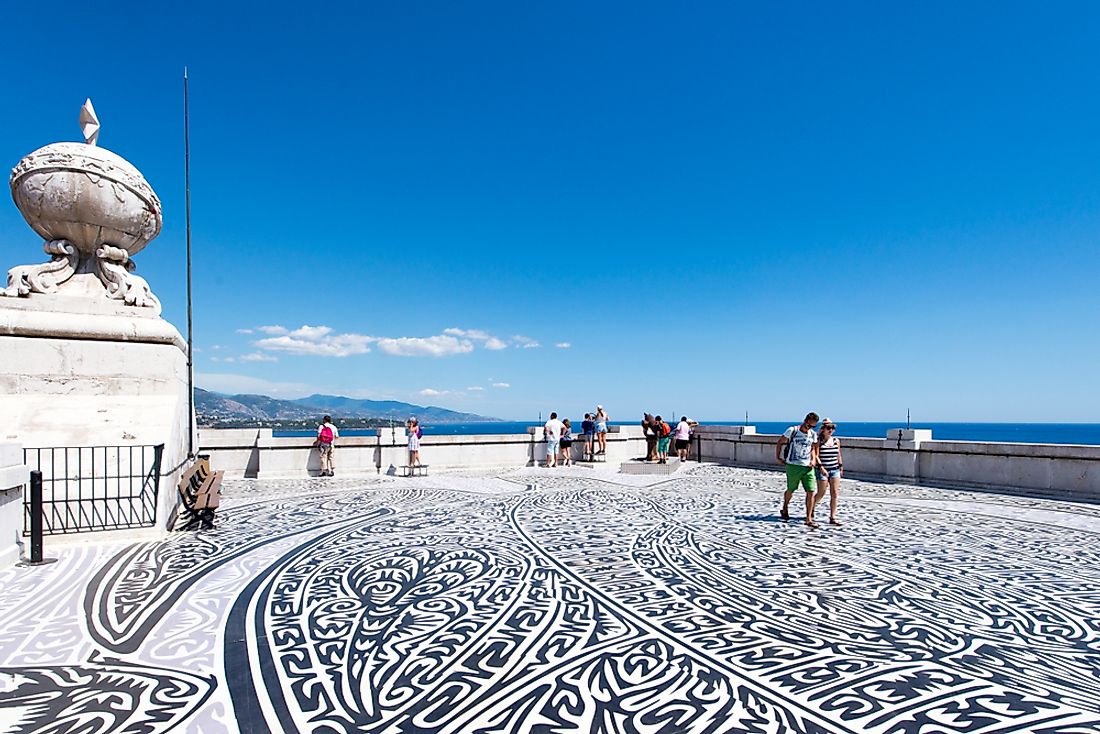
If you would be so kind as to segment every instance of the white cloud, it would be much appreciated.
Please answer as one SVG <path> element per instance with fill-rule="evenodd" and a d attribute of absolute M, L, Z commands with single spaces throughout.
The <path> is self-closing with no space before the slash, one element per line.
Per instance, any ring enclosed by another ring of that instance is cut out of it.
<path fill-rule="evenodd" d="M 276 362 L 279 360 L 275 357 L 261 352 L 255 352 L 243 355 L 239 359 L 243 362 Z"/>
<path fill-rule="evenodd" d="M 335 333 L 331 327 L 304 325 L 293 331 L 281 326 L 258 326 L 257 331 L 274 335 L 254 341 L 254 345 L 261 350 L 313 356 L 342 357 L 370 352 L 373 346 L 387 355 L 403 357 L 441 357 L 473 352 L 477 345 L 492 351 L 507 349 L 508 343 L 482 330 L 449 328 L 441 334 L 427 337 L 380 337 L 351 333 Z M 538 343 L 525 337 L 515 337 L 523 341 L 522 346 L 537 347 Z M 248 361 L 266 361 L 251 355 Z"/>
<path fill-rule="evenodd" d="M 215 344 L 210 347 L 212 351 L 217 351 L 222 349 L 222 346 L 220 345 Z"/>
<path fill-rule="evenodd" d="M 284 352 L 292 354 L 333 357 L 345 357 L 350 355 L 370 352 L 370 343 L 376 339 L 369 336 L 351 333 L 345 334 L 333 334 L 331 327 L 304 325 L 298 329 L 288 332 L 284 329 L 282 335 L 262 339 L 255 342 L 255 346 L 263 350 Z M 277 328 L 281 329 L 284 327 L 261 327 L 261 331 Z"/>
<path fill-rule="evenodd" d="M 492 385 L 495 388 L 505 389 L 510 387 L 510 383 L 501 382 L 497 382 Z"/>
<path fill-rule="evenodd" d="M 254 330 L 253 329 L 245 328 L 241 328 L 236 330 L 236 333 L 241 334 L 253 334 Z"/>
<path fill-rule="evenodd" d="M 313 340 L 321 339 L 332 332 L 332 328 L 327 326 L 316 326 L 305 325 L 288 333 L 289 337 Z"/>
<path fill-rule="evenodd" d="M 484 388 L 479 386 L 472 386 L 467 388 L 468 391 L 475 392 L 480 392 L 484 391 Z"/>
<path fill-rule="evenodd" d="M 472 339 L 474 340 L 483 341 L 492 338 L 488 333 L 482 330 L 466 330 L 452 327 L 444 330 L 444 334 Z"/>
<path fill-rule="evenodd" d="M 228 363 L 232 363 L 236 361 L 234 357 L 223 357 L 225 358 L 215 356 L 210 358 L 212 362 Z"/>
<path fill-rule="evenodd" d="M 464 329 L 452 327 L 444 330 L 443 334 L 480 342 L 485 349 L 496 351 L 506 349 L 507 343 L 483 330 L 475 329 Z"/>
<path fill-rule="evenodd" d="M 450 393 L 444 389 L 443 391 L 430 388 L 426 388 L 419 391 L 418 395 L 425 397 L 433 397 L 444 396 Z"/>
<path fill-rule="evenodd" d="M 567 342 L 560 342 L 555 344 L 555 347 L 561 349 L 568 349 L 572 347 L 571 343 Z"/>
<path fill-rule="evenodd" d="M 378 338 L 376 342 L 379 350 L 394 356 L 411 357 L 421 356 L 440 357 L 471 352 L 474 348 L 472 343 L 467 340 L 461 340 L 449 335 L 440 335 L 429 337 Z"/>
<path fill-rule="evenodd" d="M 291 398 L 304 397 L 315 391 L 315 386 L 310 386 L 298 383 L 276 382 L 266 380 L 245 375 L 213 373 L 198 373 L 195 378 L 197 387 L 226 394 L 235 394 L 248 393 Z"/>
<path fill-rule="evenodd" d="M 511 341 L 518 347 L 527 348 L 537 348 L 540 346 L 539 342 L 529 337 L 521 335 L 515 335 L 511 337 Z"/>

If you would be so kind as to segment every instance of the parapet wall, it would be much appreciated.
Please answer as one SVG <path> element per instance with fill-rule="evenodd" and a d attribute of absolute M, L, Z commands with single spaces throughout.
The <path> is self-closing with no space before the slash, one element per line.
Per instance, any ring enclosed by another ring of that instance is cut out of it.
<path fill-rule="evenodd" d="M 928 484 L 1008 491 L 1089 501 L 1100 501 L 1100 446 L 948 441 L 934 441 L 930 430 L 891 429 L 885 439 L 840 437 L 846 474 L 856 478 L 916 484 Z M 775 454 L 778 435 L 756 434 L 754 426 L 700 426 L 696 433 L 703 460 L 749 467 L 779 469 Z"/>
<path fill-rule="evenodd" d="M 846 474 L 855 478 L 896 482 L 992 489 L 1100 502 L 1100 446 L 935 441 L 928 430 L 891 429 L 885 439 L 841 437 Z M 212 464 L 230 477 L 266 477 L 311 476 L 319 472 L 319 459 L 310 437 L 275 438 L 270 429 L 202 430 L 199 439 L 202 452 L 211 455 Z M 424 435 L 421 444 L 421 461 L 438 469 L 533 465 L 545 461 L 545 443 L 538 428 L 530 428 L 527 434 L 440 436 Z M 756 434 L 754 426 L 699 426 L 692 441 L 692 458 L 744 467 L 779 469 L 774 453 L 778 435 Z M 335 455 L 337 474 L 386 473 L 407 463 L 404 429 L 381 429 L 373 435 L 340 438 Z M 645 440 L 638 426 L 614 427 L 608 438 L 607 462 L 612 465 L 645 455 Z M 580 442 L 574 443 L 574 458 L 580 458 Z"/>
<path fill-rule="evenodd" d="M 229 478 L 317 476 L 320 469 L 319 458 L 311 437 L 273 437 L 271 429 L 199 429 L 200 452 L 209 455 L 213 468 L 224 470 Z M 445 469 L 533 465 L 546 461 L 546 446 L 540 428 L 530 428 L 526 434 L 464 435 L 438 436 L 427 434 L 421 439 L 420 461 L 436 469 Z M 407 463 L 407 437 L 403 428 L 375 430 L 374 435 L 341 437 L 336 443 L 334 457 L 336 474 L 388 473 Z M 616 427 L 608 435 L 607 463 L 616 464 L 645 454 L 645 442 L 640 427 Z M 581 441 L 575 441 L 573 448 L 573 459 L 581 458 Z"/>

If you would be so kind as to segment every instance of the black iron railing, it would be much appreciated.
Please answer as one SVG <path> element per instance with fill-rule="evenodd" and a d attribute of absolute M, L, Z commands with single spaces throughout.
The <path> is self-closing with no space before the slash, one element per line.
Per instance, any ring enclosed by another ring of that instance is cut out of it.
<path fill-rule="evenodd" d="M 45 535 L 155 526 L 164 444 L 154 445 L 36 448 L 24 448 L 24 460 L 30 470 L 40 470 L 43 477 L 43 523 Z M 25 503 L 25 534 L 30 530 L 31 512 L 29 498 Z"/>

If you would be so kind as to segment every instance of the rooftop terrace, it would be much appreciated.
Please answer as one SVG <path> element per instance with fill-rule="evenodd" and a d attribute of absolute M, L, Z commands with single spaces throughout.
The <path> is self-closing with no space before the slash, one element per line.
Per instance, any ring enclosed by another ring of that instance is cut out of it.
<path fill-rule="evenodd" d="M 228 481 L 217 529 L 136 544 L 84 538 L 46 540 L 54 565 L 0 571 L 0 732 L 728 732 L 1096 732 L 1100 723 L 1100 505 L 845 480 L 842 490 L 843 527 L 814 530 L 778 519 L 780 476 L 751 469 L 698 465 L 670 477 L 624 476 L 603 468 L 472 471 L 411 479 L 384 476 Z"/>

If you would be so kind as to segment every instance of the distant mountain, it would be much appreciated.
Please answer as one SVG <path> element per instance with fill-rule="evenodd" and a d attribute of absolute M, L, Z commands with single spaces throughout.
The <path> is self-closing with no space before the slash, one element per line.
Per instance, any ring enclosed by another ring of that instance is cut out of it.
<path fill-rule="evenodd" d="M 433 406 L 422 406 L 396 401 L 381 401 L 361 400 L 338 396 L 316 395 L 296 400 L 281 400 L 262 395 L 226 395 L 195 388 L 195 411 L 200 424 L 211 425 L 230 423 L 253 422 L 257 425 L 281 421 L 315 420 L 324 414 L 331 414 L 335 420 L 352 418 L 402 421 L 413 414 L 423 422 L 438 423 L 494 422 L 500 419 L 455 411 Z"/>

